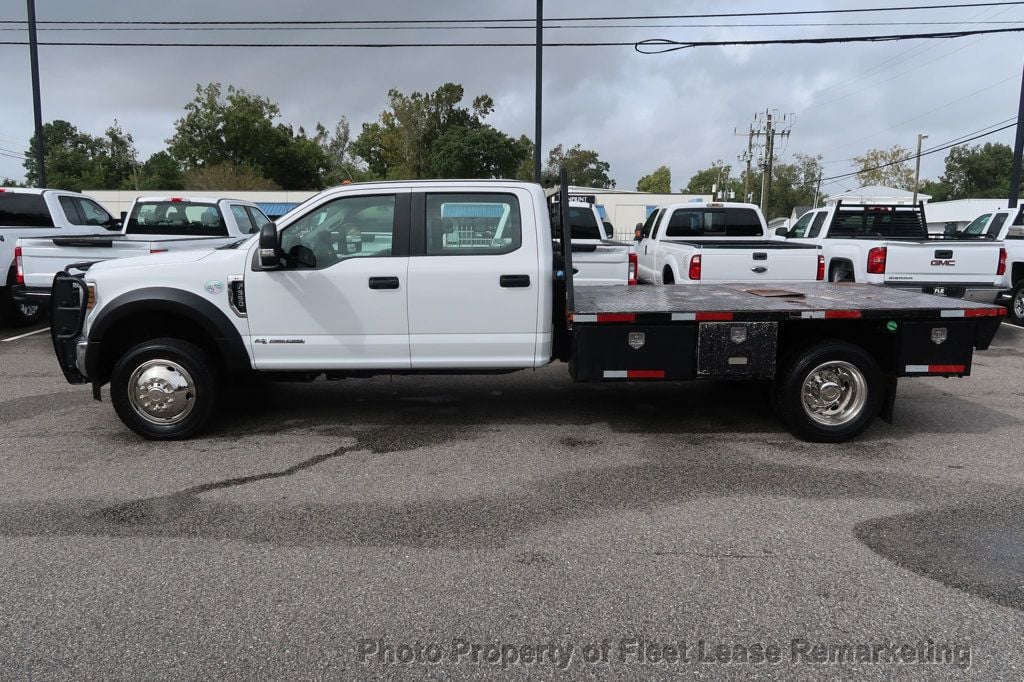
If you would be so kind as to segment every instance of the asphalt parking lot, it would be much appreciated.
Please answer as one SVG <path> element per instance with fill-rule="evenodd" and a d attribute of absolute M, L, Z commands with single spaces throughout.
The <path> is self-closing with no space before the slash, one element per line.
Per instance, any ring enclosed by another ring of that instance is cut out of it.
<path fill-rule="evenodd" d="M 1003 325 L 990 351 L 978 354 L 972 378 L 904 380 L 893 426 L 880 422 L 853 444 L 824 446 L 796 442 L 772 417 L 759 387 L 743 384 L 573 385 L 563 366 L 497 377 L 414 377 L 272 385 L 233 391 L 215 428 L 189 443 L 146 443 L 123 427 L 108 403 L 92 402 L 88 388 L 64 383 L 46 333 L 0 342 L 0 666 L 3 677 L 342 677 L 500 674 L 503 667 L 524 676 L 547 676 L 562 668 L 575 676 L 746 675 L 777 677 L 841 675 L 1019 677 L 1024 673 L 1024 428 L 1024 330 Z M 0 328 L 3 340 L 25 332 Z"/>

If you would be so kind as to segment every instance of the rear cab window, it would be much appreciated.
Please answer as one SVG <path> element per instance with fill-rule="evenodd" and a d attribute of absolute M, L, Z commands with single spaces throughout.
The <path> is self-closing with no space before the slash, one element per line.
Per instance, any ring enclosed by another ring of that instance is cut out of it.
<path fill-rule="evenodd" d="M 0 193 L 0 227 L 55 227 L 45 200 L 41 194 L 34 194 L 6 191 Z"/>
<path fill-rule="evenodd" d="M 183 236 L 224 237 L 228 236 L 226 225 L 218 206 L 212 203 L 160 201 L 158 202 L 138 202 L 133 208 L 125 230 L 125 234 Z"/>
<path fill-rule="evenodd" d="M 731 207 L 709 207 L 696 206 L 676 209 L 672 214 L 665 232 L 666 238 L 723 237 L 754 238 L 763 237 L 763 229 L 756 211 L 752 209 Z"/>
<path fill-rule="evenodd" d="M 928 239 L 928 231 L 920 211 L 914 208 L 904 207 L 900 210 L 893 206 L 842 207 L 834 214 L 827 237 L 832 238 Z"/>
<path fill-rule="evenodd" d="M 569 219 L 571 231 L 571 239 L 576 240 L 578 239 L 599 240 L 603 239 L 602 228 L 595 217 L 593 209 L 590 206 L 584 207 L 569 206 Z"/>

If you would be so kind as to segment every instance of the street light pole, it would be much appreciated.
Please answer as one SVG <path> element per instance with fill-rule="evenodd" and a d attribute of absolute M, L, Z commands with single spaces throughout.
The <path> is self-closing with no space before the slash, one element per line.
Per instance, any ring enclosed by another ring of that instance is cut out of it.
<path fill-rule="evenodd" d="M 920 169 L 922 146 L 923 140 L 927 139 L 929 135 L 922 134 L 918 134 L 915 174 L 913 196 L 912 205 L 917 205 L 920 173 Z"/>
<path fill-rule="evenodd" d="M 36 25 L 36 17 L 34 0 L 27 0 L 27 11 L 31 72 L 33 95 L 35 138 L 35 152 L 37 168 L 37 187 L 46 187 L 44 144 L 41 105 Z"/>
<path fill-rule="evenodd" d="M 1017 208 L 1021 186 L 1022 166 L 1022 155 L 1024 155 L 1024 75 L 1022 75 L 1022 81 L 1016 131 L 1016 137 L 1011 179 L 1008 202 L 1008 208 Z"/>
<path fill-rule="evenodd" d="M 542 66 L 543 44 L 543 0 L 537 0 L 536 21 L 535 68 L 535 127 L 534 150 L 534 177 L 537 184 L 541 183 L 541 156 L 542 152 L 541 143 L 542 115 Z"/>

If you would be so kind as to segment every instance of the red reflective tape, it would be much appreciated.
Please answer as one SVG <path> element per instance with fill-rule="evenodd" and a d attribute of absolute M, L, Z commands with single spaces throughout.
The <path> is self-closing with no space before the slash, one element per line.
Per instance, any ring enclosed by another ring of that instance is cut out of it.
<path fill-rule="evenodd" d="M 661 379 L 665 377 L 665 370 L 627 370 L 627 378 L 634 379 Z"/>
<path fill-rule="evenodd" d="M 858 319 L 862 317 L 861 311 L 855 310 L 827 310 L 825 313 L 825 319 Z"/>
<path fill-rule="evenodd" d="M 965 365 L 954 365 L 951 364 L 947 365 L 929 365 L 928 368 L 929 373 L 963 373 L 965 370 Z"/>
<path fill-rule="evenodd" d="M 696 321 L 729 321 L 733 320 L 733 313 L 729 312 L 698 312 L 695 316 Z"/>
<path fill-rule="evenodd" d="M 597 314 L 597 322 L 601 323 L 610 322 L 634 322 L 636 318 L 636 314 L 626 313 L 609 313 L 605 314 Z"/>
<path fill-rule="evenodd" d="M 965 317 L 976 317 L 999 316 L 1004 316 L 1006 313 L 1006 309 L 998 307 L 993 308 L 975 309 L 968 309 L 964 311 Z"/>

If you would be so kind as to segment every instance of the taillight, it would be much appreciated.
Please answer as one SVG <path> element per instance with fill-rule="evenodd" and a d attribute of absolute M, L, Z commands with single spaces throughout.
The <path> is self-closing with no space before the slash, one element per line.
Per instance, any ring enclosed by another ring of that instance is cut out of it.
<path fill-rule="evenodd" d="M 818 256 L 816 278 L 817 281 L 824 281 L 825 275 L 825 257 L 820 254 Z"/>
<path fill-rule="evenodd" d="M 999 253 L 999 258 L 998 263 L 997 270 L 996 274 L 1000 276 L 1005 275 L 1006 271 L 1007 251 L 1005 248 L 1000 248 Z"/>
<path fill-rule="evenodd" d="M 688 276 L 690 280 L 701 280 L 701 255 L 695 254 L 690 258 Z"/>
<path fill-rule="evenodd" d="M 167 252 L 169 250 L 165 249 L 157 249 L 151 248 L 150 250 L 150 254 L 154 254 Z"/>
<path fill-rule="evenodd" d="M 16 270 L 16 283 L 21 285 L 25 284 L 22 252 L 20 245 L 16 245 L 14 251 Z"/>
<path fill-rule="evenodd" d="M 868 274 L 884 274 L 886 269 L 887 247 L 874 247 L 868 251 L 867 268 Z"/>
<path fill-rule="evenodd" d="M 636 253 L 628 253 L 628 285 L 637 285 L 637 279 L 638 259 Z"/>

